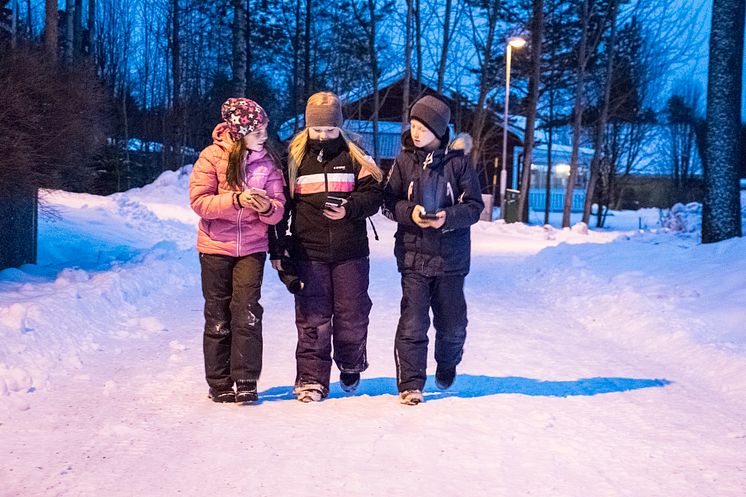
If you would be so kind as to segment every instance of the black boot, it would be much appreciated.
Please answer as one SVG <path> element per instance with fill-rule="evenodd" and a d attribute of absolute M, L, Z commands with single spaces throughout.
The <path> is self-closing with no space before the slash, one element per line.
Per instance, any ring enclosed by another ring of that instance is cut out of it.
<path fill-rule="evenodd" d="M 235 401 L 238 403 L 252 403 L 257 401 L 258 399 L 257 382 L 249 380 L 250 381 L 236 381 L 236 390 Z"/>
<path fill-rule="evenodd" d="M 446 368 L 438 366 L 436 370 L 435 379 L 437 387 L 442 390 L 445 390 L 451 387 L 455 379 L 456 375 L 456 368 Z"/>
<path fill-rule="evenodd" d="M 360 373 L 354 373 L 340 372 L 340 386 L 342 390 L 348 393 L 352 393 L 356 390 L 359 385 L 360 381 Z"/>
<path fill-rule="evenodd" d="M 210 388 L 209 391 L 208 396 L 213 402 L 220 403 L 234 403 L 236 400 L 236 396 L 232 388 L 230 389 L 221 390 Z"/>

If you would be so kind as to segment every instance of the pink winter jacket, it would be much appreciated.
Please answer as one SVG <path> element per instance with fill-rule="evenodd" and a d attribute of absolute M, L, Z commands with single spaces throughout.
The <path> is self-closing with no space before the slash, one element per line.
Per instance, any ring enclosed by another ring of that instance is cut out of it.
<path fill-rule="evenodd" d="M 285 201 L 283 190 L 284 182 L 281 171 L 275 167 L 265 151 L 251 152 L 244 164 L 244 188 L 257 187 L 266 190 L 273 206 L 268 214 L 261 216 L 251 208 L 239 208 L 234 205 L 233 194 L 239 191 L 231 188 L 226 181 L 226 172 L 232 142 L 229 137 L 227 124 L 221 123 L 216 126 L 212 135 L 214 142 L 202 151 L 191 173 L 189 190 L 191 207 L 200 217 L 197 245 L 198 252 L 238 257 L 268 250 L 268 225 L 275 225 L 282 219 Z"/>

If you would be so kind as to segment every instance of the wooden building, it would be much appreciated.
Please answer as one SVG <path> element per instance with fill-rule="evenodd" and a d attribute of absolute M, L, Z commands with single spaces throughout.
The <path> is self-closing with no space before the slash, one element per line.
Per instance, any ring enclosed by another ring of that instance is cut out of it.
<path fill-rule="evenodd" d="M 401 136 L 403 129 L 408 129 L 408 124 L 402 126 L 404 78 L 403 72 L 398 72 L 379 80 L 378 132 L 374 134 L 373 118 L 375 108 L 373 91 L 369 88 L 351 92 L 341 95 L 346 129 L 356 134 L 361 145 L 373 156 L 384 169 L 388 169 L 401 148 Z M 501 160 L 503 135 L 502 116 L 487 109 L 482 135 L 482 150 L 478 158 L 472 156 L 479 172 L 484 193 L 491 193 L 496 175 L 495 165 Z M 476 114 L 472 103 L 464 96 L 447 89 L 442 96 L 449 104 L 451 109 L 451 135 L 463 132 L 472 134 Z M 507 161 L 509 178 L 514 177 L 514 148 L 522 145 L 523 131 L 511 125 L 508 129 Z M 423 95 L 436 94 L 434 81 L 424 78 L 421 82 L 411 81 L 409 92 L 411 104 Z M 282 141 L 288 141 L 298 130 L 303 128 L 303 114 L 284 122 L 277 134 Z"/>

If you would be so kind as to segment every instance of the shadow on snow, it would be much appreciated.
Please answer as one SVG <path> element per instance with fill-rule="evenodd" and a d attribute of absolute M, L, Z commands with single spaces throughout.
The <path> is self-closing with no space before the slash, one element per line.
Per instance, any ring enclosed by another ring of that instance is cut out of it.
<path fill-rule="evenodd" d="M 580 396 L 587 396 L 657 387 L 664 387 L 672 383 L 667 379 L 643 379 L 606 377 L 588 378 L 571 381 L 545 381 L 521 377 L 499 377 L 463 374 L 457 376 L 454 385 L 447 391 L 438 390 L 435 386 L 433 376 L 429 376 L 424 391 L 425 398 L 429 401 L 452 397 L 471 398 L 503 394 L 519 394 L 531 396 L 559 397 Z M 355 394 L 348 394 L 342 391 L 338 382 L 331 384 L 329 398 L 340 398 L 365 395 L 374 396 L 397 394 L 396 379 L 391 377 L 374 378 L 362 379 Z M 260 393 L 260 401 L 295 400 L 291 386 L 279 386 L 270 388 Z"/>

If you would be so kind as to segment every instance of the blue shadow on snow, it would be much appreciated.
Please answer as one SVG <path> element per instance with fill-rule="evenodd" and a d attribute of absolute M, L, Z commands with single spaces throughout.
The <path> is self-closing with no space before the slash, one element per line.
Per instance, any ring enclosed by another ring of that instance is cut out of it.
<path fill-rule="evenodd" d="M 503 394 L 520 394 L 530 396 L 561 397 L 578 396 L 591 396 L 608 393 L 623 392 L 647 388 L 662 387 L 669 385 L 671 381 L 664 379 L 643 379 L 606 377 L 588 378 L 571 381 L 546 381 L 520 377 L 497 377 L 478 375 L 460 374 L 451 388 L 445 391 L 438 390 L 435 386 L 434 377 L 429 375 L 424 392 L 427 401 L 452 397 L 471 398 Z M 395 395 L 397 391 L 395 377 L 379 377 L 377 378 L 363 378 L 355 394 L 350 395 L 342 391 L 338 382 L 330 384 L 329 398 L 340 398 L 364 395 L 374 396 L 385 395 Z M 295 400 L 291 386 L 276 386 L 260 392 L 260 401 Z"/>

